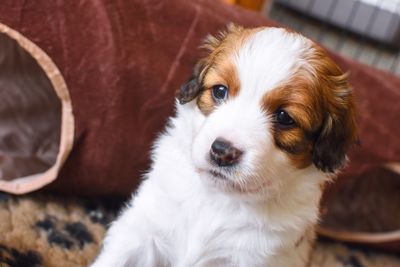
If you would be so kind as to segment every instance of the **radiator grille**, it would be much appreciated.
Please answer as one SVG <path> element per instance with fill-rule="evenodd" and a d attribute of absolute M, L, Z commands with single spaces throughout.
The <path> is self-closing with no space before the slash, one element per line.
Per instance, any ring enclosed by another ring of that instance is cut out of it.
<path fill-rule="evenodd" d="M 400 21 L 396 21 L 400 16 L 400 0 L 285 0 L 276 0 L 269 10 L 269 17 L 280 23 L 289 27 L 322 44 L 326 47 L 359 61 L 393 73 L 400 76 L 400 41 L 392 37 L 400 37 Z M 337 23 L 338 18 L 337 14 L 341 12 L 340 7 L 341 1 L 355 2 L 345 11 L 350 14 L 339 23 Z M 388 36 L 388 26 L 393 27 L 397 27 L 398 22 L 398 29 L 395 28 L 390 40 L 380 39 L 379 36 Z M 380 24 L 382 20 L 381 16 L 385 17 L 386 24 Z M 369 12 L 365 14 L 365 6 L 369 6 Z M 321 9 L 321 1 L 323 1 L 324 9 Z M 356 24 L 359 29 L 354 29 Z M 382 29 L 376 28 L 380 25 Z"/>

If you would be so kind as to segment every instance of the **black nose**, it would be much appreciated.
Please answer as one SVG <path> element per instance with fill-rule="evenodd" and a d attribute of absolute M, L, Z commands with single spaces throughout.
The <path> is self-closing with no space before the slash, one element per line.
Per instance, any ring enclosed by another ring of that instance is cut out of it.
<path fill-rule="evenodd" d="M 238 163 L 240 158 L 243 153 L 242 151 L 236 148 L 228 141 L 221 138 L 218 138 L 212 143 L 210 151 L 210 156 L 211 160 L 217 164 L 219 166 L 230 166 L 235 164 Z"/>

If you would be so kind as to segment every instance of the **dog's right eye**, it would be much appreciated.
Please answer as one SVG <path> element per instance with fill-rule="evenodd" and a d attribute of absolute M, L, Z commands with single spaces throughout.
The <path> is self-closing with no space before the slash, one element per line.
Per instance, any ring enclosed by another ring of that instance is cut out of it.
<path fill-rule="evenodd" d="M 214 99 L 216 102 L 220 102 L 226 99 L 227 99 L 228 95 L 228 88 L 226 86 L 222 85 L 218 84 L 220 85 L 214 85 L 212 88 L 212 95 Z"/>
<path fill-rule="evenodd" d="M 295 123 L 294 119 L 284 110 L 282 109 L 278 109 L 275 115 L 276 121 L 280 126 L 285 127 L 290 127 L 294 125 Z"/>

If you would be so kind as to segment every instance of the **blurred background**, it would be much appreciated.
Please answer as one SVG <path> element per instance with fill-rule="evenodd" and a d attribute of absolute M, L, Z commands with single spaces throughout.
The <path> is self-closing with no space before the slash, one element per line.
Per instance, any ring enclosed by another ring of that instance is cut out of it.
<path fill-rule="evenodd" d="M 240 5 L 258 11 L 279 23 L 297 31 L 333 50 L 361 62 L 395 74 L 400 76 L 400 0 L 274 0 L 237 0 L 226 0 L 227 2 Z"/>

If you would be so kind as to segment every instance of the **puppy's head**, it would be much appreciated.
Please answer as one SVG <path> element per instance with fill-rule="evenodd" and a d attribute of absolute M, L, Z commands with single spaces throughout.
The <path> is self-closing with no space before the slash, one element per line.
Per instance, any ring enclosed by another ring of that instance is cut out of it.
<path fill-rule="evenodd" d="M 217 37 L 209 37 L 204 45 L 209 51 L 209 55 L 198 62 L 190 81 L 181 88 L 178 97 L 181 104 L 195 100 L 195 109 L 203 115 L 203 121 L 196 131 L 193 142 L 192 155 L 195 166 L 203 178 L 210 181 L 227 190 L 251 193 L 263 191 L 267 188 L 276 188 L 287 179 L 295 179 L 302 173 L 332 173 L 341 168 L 345 162 L 347 149 L 356 141 L 356 131 L 353 99 L 351 90 L 344 74 L 327 55 L 325 51 L 303 36 L 283 29 L 271 28 L 246 29 L 238 27 L 230 27 L 228 31 Z"/>

